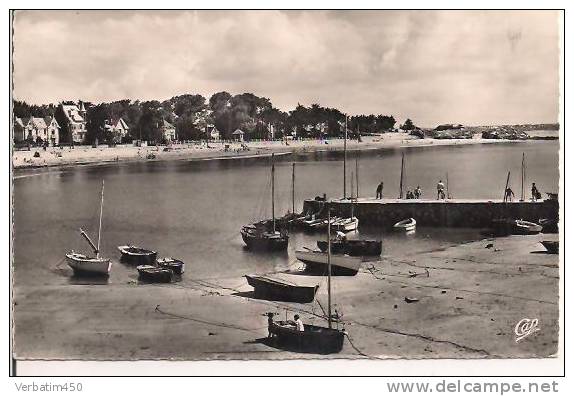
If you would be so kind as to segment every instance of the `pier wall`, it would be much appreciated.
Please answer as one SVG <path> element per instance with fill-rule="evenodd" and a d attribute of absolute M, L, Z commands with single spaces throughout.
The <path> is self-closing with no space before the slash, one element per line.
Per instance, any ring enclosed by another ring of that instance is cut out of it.
<path fill-rule="evenodd" d="M 503 218 L 509 218 L 520 219 L 535 222 L 542 218 L 558 218 L 558 201 L 552 200 L 533 202 L 512 202 L 506 203 L 499 201 L 455 201 L 451 200 L 443 201 L 395 200 L 391 202 L 370 200 L 365 202 L 354 203 L 354 214 L 359 218 L 360 224 L 366 224 L 390 227 L 397 222 L 410 217 L 415 218 L 419 226 L 431 226 L 482 228 L 490 226 L 492 219 Z M 347 201 L 331 201 L 334 214 L 345 216 L 351 216 L 351 203 Z M 324 201 L 304 200 L 304 213 L 317 213 L 324 205 Z"/>

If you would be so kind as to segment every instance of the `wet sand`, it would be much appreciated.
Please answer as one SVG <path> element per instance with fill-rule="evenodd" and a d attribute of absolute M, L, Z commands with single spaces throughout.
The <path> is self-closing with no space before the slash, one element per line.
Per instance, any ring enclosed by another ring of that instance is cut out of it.
<path fill-rule="evenodd" d="M 287 145 L 281 141 L 272 141 L 250 142 L 246 143 L 247 150 L 242 150 L 241 143 L 209 143 L 209 147 L 205 144 L 175 144 L 167 151 L 163 151 L 165 146 L 136 147 L 129 145 L 123 145 L 110 148 L 106 146 L 95 148 L 87 146 L 78 146 L 73 149 L 68 147 L 64 148 L 32 149 L 28 151 L 13 151 L 13 165 L 14 169 L 25 168 L 58 167 L 106 164 L 118 162 L 151 161 L 182 160 L 199 160 L 222 159 L 268 156 L 272 153 L 281 154 L 316 152 L 325 151 L 343 151 L 344 141 L 340 139 L 322 140 L 289 141 Z M 510 142 L 505 140 L 482 139 L 478 137 L 474 139 L 457 139 L 439 140 L 430 138 L 420 139 L 405 133 L 388 133 L 378 137 L 372 136 L 363 137 L 363 141 L 359 143 L 355 140 L 347 140 L 347 150 L 364 150 L 388 148 L 453 145 Z M 39 158 L 33 157 L 35 152 L 40 154 Z M 226 152 L 225 148 L 226 144 L 230 145 Z M 148 158 L 152 153 L 154 158 Z"/>
<path fill-rule="evenodd" d="M 558 255 L 546 254 L 539 240 L 557 240 L 558 235 L 515 236 L 477 241 L 437 251 L 406 255 L 399 261 L 383 257 L 381 261 L 365 263 L 356 277 L 337 277 L 333 279 L 334 303 L 343 316 L 344 326 L 349 335 L 340 354 L 326 355 L 330 358 L 452 358 L 546 357 L 555 354 L 558 346 L 559 296 Z M 305 304 L 283 303 L 254 299 L 244 278 L 205 279 L 193 281 L 190 288 L 177 283 L 166 285 L 139 285 L 133 282 L 123 284 L 14 287 L 16 357 L 32 359 L 172 359 L 195 360 L 220 359 L 284 359 L 321 358 L 325 356 L 284 351 L 267 344 L 267 312 L 277 312 L 280 319 L 298 312 L 305 323 L 325 325 L 323 310 L 327 303 L 326 280 L 321 277 L 283 273 L 274 275 L 305 284 L 320 284 L 317 300 L 321 303 Z M 522 318 L 538 318 L 540 330 L 519 342 L 515 342 L 514 327 Z M 193 279 L 193 263 L 189 263 L 184 278 Z M 419 301 L 410 303 L 405 301 L 405 296 Z"/>

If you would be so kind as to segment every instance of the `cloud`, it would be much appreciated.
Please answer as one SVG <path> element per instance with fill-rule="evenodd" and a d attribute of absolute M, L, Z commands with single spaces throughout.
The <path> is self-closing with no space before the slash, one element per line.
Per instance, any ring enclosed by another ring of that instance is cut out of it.
<path fill-rule="evenodd" d="M 34 103 L 46 103 L 79 98 L 96 102 L 120 99 L 165 99 L 181 93 L 199 93 L 208 96 L 222 89 L 233 93 L 250 92 L 270 98 L 276 106 L 288 111 L 299 103 L 308 105 L 315 102 L 351 113 L 376 113 L 391 114 L 400 119 L 411 117 L 420 125 L 432 126 L 442 122 L 459 122 L 471 124 L 557 121 L 559 84 L 558 13 L 547 11 L 188 11 L 21 11 L 16 13 L 14 24 L 14 97 Z"/>

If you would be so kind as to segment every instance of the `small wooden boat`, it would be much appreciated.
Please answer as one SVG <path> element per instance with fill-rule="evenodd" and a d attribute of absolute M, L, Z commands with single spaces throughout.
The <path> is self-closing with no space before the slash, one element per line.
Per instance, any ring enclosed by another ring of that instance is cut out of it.
<path fill-rule="evenodd" d="M 554 254 L 558 254 L 559 252 L 559 241 L 541 241 L 540 243 L 545 247 L 548 252 L 549 253 Z"/>
<path fill-rule="evenodd" d="M 167 258 L 161 258 L 157 260 L 157 266 L 161 267 L 162 268 L 166 268 L 172 270 L 174 274 L 178 275 L 182 275 L 184 273 L 185 269 L 185 265 L 183 261 L 181 260 L 169 257 L 165 257 Z"/>
<path fill-rule="evenodd" d="M 99 254 L 100 252 L 100 246 L 102 222 L 104 195 L 104 182 L 102 181 L 100 209 L 98 235 L 97 245 L 93 243 L 90 238 L 83 229 L 80 228 L 80 233 L 85 239 L 94 251 L 95 257 L 92 257 L 72 251 L 69 253 L 65 254 L 67 265 L 71 267 L 76 275 L 101 275 L 108 276 L 111 270 L 112 264 L 109 258 L 101 258 Z"/>
<path fill-rule="evenodd" d="M 80 275 L 84 274 L 89 275 L 103 275 L 108 276 L 112 266 L 111 260 L 107 258 L 91 257 L 78 253 L 72 252 L 65 255 L 67 263 L 74 271 L 75 274 Z"/>
<path fill-rule="evenodd" d="M 345 334 L 344 330 L 340 330 L 326 327 L 304 324 L 304 331 L 298 331 L 293 322 L 287 321 L 275 321 L 269 324 L 268 329 L 269 333 L 275 337 L 280 344 L 284 345 L 296 350 L 308 352 L 313 352 L 322 354 L 337 353 L 341 351 L 343 347 Z"/>
<path fill-rule="evenodd" d="M 359 222 L 358 218 L 354 217 L 350 217 L 352 218 L 343 218 L 339 220 L 332 223 L 331 224 L 331 228 L 334 230 L 346 232 L 354 231 L 358 229 Z"/>
<path fill-rule="evenodd" d="M 280 280 L 262 276 L 250 275 L 245 275 L 248 284 L 254 288 L 254 294 L 256 298 L 280 301 L 293 302 L 308 303 L 312 302 L 319 287 L 319 285 L 311 286 L 303 286 L 297 285 Z"/>
<path fill-rule="evenodd" d="M 541 232 L 542 226 L 538 224 L 531 222 L 523 220 L 515 220 L 513 231 L 513 234 L 524 235 L 533 234 L 537 234 Z"/>
<path fill-rule="evenodd" d="M 328 261 L 327 253 L 308 249 L 306 250 L 296 250 L 295 254 L 297 259 L 306 264 L 306 271 L 314 273 L 325 273 L 327 267 Z M 332 271 L 332 275 L 350 275 L 352 276 L 357 274 L 362 262 L 361 257 L 353 257 L 346 255 L 342 255 L 332 254 L 330 258 Z"/>
<path fill-rule="evenodd" d="M 350 256 L 380 256 L 382 252 L 382 240 L 331 240 L 331 252 L 334 254 L 346 254 Z M 322 252 L 326 252 L 328 243 L 325 239 L 317 241 L 317 246 Z"/>
<path fill-rule="evenodd" d="M 148 282 L 157 283 L 170 283 L 173 279 L 174 274 L 171 269 L 159 267 L 154 265 L 138 265 L 137 268 L 140 279 Z"/>
<path fill-rule="evenodd" d="M 253 225 L 250 225 L 242 227 L 241 232 L 242 238 L 248 249 L 256 250 L 275 251 L 285 250 L 287 249 L 289 237 L 287 233 L 276 231 L 266 231 L 263 229 L 255 227 Z"/>
<path fill-rule="evenodd" d="M 542 232 L 545 233 L 558 233 L 558 219 L 548 219 L 544 218 L 539 220 L 538 224 L 539 223 L 542 227 Z"/>
<path fill-rule="evenodd" d="M 394 229 L 400 231 L 414 231 L 416 227 L 416 220 L 413 218 L 409 218 L 398 222 L 393 226 Z"/>
<path fill-rule="evenodd" d="M 131 264 L 138 265 L 153 265 L 156 263 L 157 253 L 158 252 L 130 245 L 124 245 L 122 246 L 118 246 L 118 249 L 121 253 L 121 261 Z"/>

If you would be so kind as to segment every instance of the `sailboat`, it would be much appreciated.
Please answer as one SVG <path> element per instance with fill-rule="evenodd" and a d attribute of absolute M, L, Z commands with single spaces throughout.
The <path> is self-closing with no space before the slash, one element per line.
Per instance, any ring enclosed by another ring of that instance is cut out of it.
<path fill-rule="evenodd" d="M 80 228 L 80 233 L 86 240 L 94 251 L 95 257 L 82 254 L 72 251 L 65 255 L 67 263 L 74 271 L 74 273 L 79 274 L 108 275 L 111 270 L 112 263 L 109 258 L 104 258 L 100 257 L 100 246 L 103 208 L 104 192 L 104 182 L 102 181 L 101 197 L 99 221 L 98 236 L 97 245 L 95 245 L 85 231 Z"/>
<path fill-rule="evenodd" d="M 351 186 L 351 217 L 347 218 L 342 218 L 331 223 L 331 227 L 336 230 L 346 232 L 353 231 L 357 230 L 359 223 L 359 219 L 354 216 L 353 189 Z M 347 157 L 346 153 L 347 129 L 347 116 L 345 122 L 344 149 L 344 164 L 343 191 L 344 189 L 343 199 L 346 199 L 346 163 Z M 351 179 L 351 185 L 353 182 L 352 177 Z"/>
<path fill-rule="evenodd" d="M 342 350 L 346 333 L 344 329 L 333 328 L 333 319 L 338 319 L 333 316 L 331 312 L 331 275 L 330 230 L 328 227 L 328 238 L 329 244 L 327 252 L 328 300 L 327 315 L 328 327 L 305 324 L 302 331 L 299 331 L 294 323 L 290 321 L 271 321 L 268 327 L 269 333 L 275 337 L 276 341 L 280 344 L 287 345 L 301 351 L 308 352 L 314 352 L 324 354 L 337 353 Z M 330 208 L 328 208 L 328 220 L 330 220 Z"/>
<path fill-rule="evenodd" d="M 272 186 L 271 190 L 272 212 L 272 221 L 270 225 L 268 221 L 262 221 L 257 223 L 253 223 L 242 227 L 241 232 L 242 238 L 248 249 L 272 251 L 286 250 L 288 245 L 289 235 L 285 230 L 278 231 L 276 226 L 275 211 L 275 196 L 274 192 L 275 176 L 274 153 L 271 158 L 272 163 L 271 170 Z"/>

